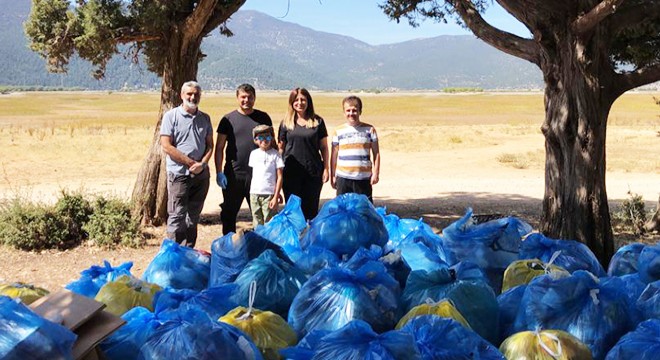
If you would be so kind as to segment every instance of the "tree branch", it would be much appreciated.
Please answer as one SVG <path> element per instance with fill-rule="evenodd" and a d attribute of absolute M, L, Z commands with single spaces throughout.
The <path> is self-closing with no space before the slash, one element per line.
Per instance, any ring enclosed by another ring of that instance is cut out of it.
<path fill-rule="evenodd" d="M 577 17 L 571 25 L 573 31 L 579 34 L 584 34 L 592 30 L 607 17 L 615 12 L 625 0 L 604 0 L 594 7 L 587 13 Z"/>
<path fill-rule="evenodd" d="M 228 5 L 218 5 L 212 15 L 203 31 L 204 36 L 209 33 L 224 23 L 228 20 L 230 16 L 237 12 L 243 5 L 246 1 L 244 0 L 234 1 Z M 227 33 L 228 29 L 224 29 L 224 31 L 220 30 L 222 34 L 227 35 L 231 34 L 231 32 Z"/>
<path fill-rule="evenodd" d="M 611 31 L 613 37 L 622 30 L 629 28 L 644 21 L 655 18 L 660 18 L 660 1 L 648 1 L 643 4 L 627 7 L 625 6 L 611 16 L 611 22 L 612 24 Z"/>
<path fill-rule="evenodd" d="M 470 0 L 451 0 L 454 7 L 467 26 L 476 36 L 492 46 L 506 53 L 531 62 L 540 66 L 540 52 L 537 44 L 531 40 L 523 38 L 496 28 L 486 22 Z"/>
<path fill-rule="evenodd" d="M 185 33 L 191 35 L 191 37 L 197 37 L 201 35 L 209 19 L 214 12 L 214 10 L 218 4 L 218 0 L 199 0 L 197 4 L 191 15 L 188 16 L 184 24 Z M 184 43 L 189 39 L 184 39 Z"/>
<path fill-rule="evenodd" d="M 115 39 L 116 44 L 124 44 L 136 42 L 136 43 L 141 42 L 160 40 L 161 36 L 137 32 L 133 32 L 132 28 L 127 27 L 121 28 L 117 30 L 118 35 Z"/>
<path fill-rule="evenodd" d="M 636 71 L 622 74 L 617 74 L 615 81 L 615 91 L 617 95 L 622 94 L 629 90 L 658 81 L 660 81 L 660 64 L 656 64 L 654 65 L 642 68 Z"/>

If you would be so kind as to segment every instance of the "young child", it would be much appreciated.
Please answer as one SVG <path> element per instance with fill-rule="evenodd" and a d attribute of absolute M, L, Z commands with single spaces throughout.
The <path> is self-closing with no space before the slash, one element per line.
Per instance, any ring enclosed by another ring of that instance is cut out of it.
<path fill-rule="evenodd" d="M 342 100 L 343 111 L 346 123 L 336 128 L 332 136 L 332 148 L 330 176 L 332 187 L 337 190 L 337 195 L 351 192 L 366 195 L 373 204 L 372 191 L 372 186 L 379 182 L 380 157 L 377 133 L 375 128 L 371 125 L 360 121 L 360 117 L 362 110 L 362 100 L 356 96 L 348 96 Z"/>
<path fill-rule="evenodd" d="M 282 158 L 277 149 L 273 127 L 266 125 L 258 125 L 253 130 L 253 139 L 258 148 L 254 150 L 250 153 L 248 165 L 252 168 L 252 178 L 250 186 L 250 205 L 253 218 L 253 227 L 268 222 L 277 212 L 278 205 L 282 200 L 281 194 L 282 182 L 282 176 L 284 164 Z"/>

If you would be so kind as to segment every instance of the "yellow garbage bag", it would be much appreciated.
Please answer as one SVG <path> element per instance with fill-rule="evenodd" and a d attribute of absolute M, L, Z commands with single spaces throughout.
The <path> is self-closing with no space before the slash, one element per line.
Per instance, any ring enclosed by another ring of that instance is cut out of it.
<path fill-rule="evenodd" d="M 105 310 L 115 315 L 120 316 L 134 307 L 141 306 L 153 311 L 153 298 L 156 293 L 162 289 L 159 285 L 146 282 L 131 276 L 126 275 L 122 275 L 114 281 L 106 283 L 99 291 L 94 299 L 107 305 Z"/>
<path fill-rule="evenodd" d="M 505 270 L 503 278 L 502 293 L 516 286 L 526 284 L 536 277 L 546 274 L 552 274 L 553 276 L 562 277 L 570 275 L 570 273 L 561 267 L 551 264 L 547 264 L 540 260 L 536 259 L 526 259 L 512 262 Z"/>
<path fill-rule="evenodd" d="M 416 316 L 427 315 L 436 315 L 441 317 L 454 319 L 468 329 L 472 329 L 471 328 L 467 321 L 448 299 L 444 299 L 438 302 L 422 304 L 415 306 L 405 315 L 401 318 L 395 328 L 397 330 L 401 329 L 409 321 Z"/>
<path fill-rule="evenodd" d="M 248 335 L 259 349 L 266 360 L 278 360 L 283 358 L 279 353 L 280 349 L 296 345 L 298 340 L 295 332 L 287 322 L 279 315 L 273 312 L 254 309 L 249 310 L 244 307 L 238 307 L 219 318 L 219 321 L 232 325 L 238 328 Z"/>
<path fill-rule="evenodd" d="M 20 299 L 23 304 L 28 305 L 40 298 L 44 296 L 49 294 L 49 291 L 45 289 L 33 286 L 33 285 L 20 282 L 9 284 L 0 284 L 0 295 L 4 295 L 16 299 Z"/>
<path fill-rule="evenodd" d="M 523 359 L 546 360 L 592 360 L 592 355 L 588 347 L 575 337 L 569 333 L 559 330 L 543 330 L 541 331 L 526 331 L 517 333 L 507 338 L 500 346 L 500 350 L 507 359 Z"/>

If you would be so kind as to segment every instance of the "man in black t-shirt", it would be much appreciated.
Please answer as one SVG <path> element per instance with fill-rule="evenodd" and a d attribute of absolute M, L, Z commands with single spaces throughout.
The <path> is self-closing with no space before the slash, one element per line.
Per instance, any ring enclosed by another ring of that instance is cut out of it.
<path fill-rule="evenodd" d="M 249 155 L 256 147 L 252 137 L 252 129 L 258 125 L 265 125 L 272 126 L 272 121 L 268 114 L 254 108 L 256 97 L 256 92 L 253 86 L 248 84 L 241 84 L 236 91 L 238 109 L 226 114 L 221 120 L 217 129 L 218 135 L 215 150 L 216 182 L 223 190 L 223 202 L 220 206 L 221 210 L 220 216 L 224 234 L 231 232 L 236 232 L 236 218 L 244 199 L 249 203 L 251 175 L 251 169 L 248 165 Z"/>

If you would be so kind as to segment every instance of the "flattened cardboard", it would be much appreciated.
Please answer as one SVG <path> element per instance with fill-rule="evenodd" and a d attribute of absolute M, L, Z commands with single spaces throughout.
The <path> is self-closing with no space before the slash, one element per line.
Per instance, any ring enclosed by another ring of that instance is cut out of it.
<path fill-rule="evenodd" d="M 34 312 L 47 319 L 61 324 L 74 332 L 80 326 L 102 310 L 106 305 L 90 298 L 77 294 L 65 289 L 61 290 L 43 297 L 33 302 L 30 306 Z"/>
<path fill-rule="evenodd" d="M 106 311 L 102 311 L 83 324 L 75 331 L 78 337 L 73 347 L 73 355 L 74 359 L 81 359 L 97 346 L 102 341 L 115 331 L 126 323 L 124 320 L 117 316 Z"/>
<path fill-rule="evenodd" d="M 105 304 L 67 290 L 63 289 L 57 292 L 41 298 L 34 302 L 30 306 L 34 312 L 45 318 L 63 325 L 75 333 L 78 337 L 73 346 L 72 353 L 75 360 L 98 358 L 95 347 L 102 341 L 125 323 L 124 319 L 103 310 Z"/>

